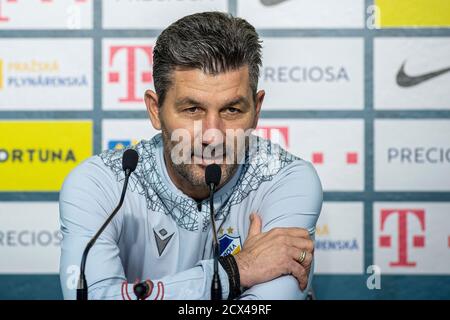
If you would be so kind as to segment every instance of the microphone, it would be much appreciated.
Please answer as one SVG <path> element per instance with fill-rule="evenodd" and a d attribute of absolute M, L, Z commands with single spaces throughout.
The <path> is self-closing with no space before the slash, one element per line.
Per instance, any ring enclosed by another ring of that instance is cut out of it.
<path fill-rule="evenodd" d="M 210 189 L 210 214 L 212 227 L 213 231 L 214 259 L 214 271 L 211 288 L 211 299 L 216 301 L 222 299 L 222 292 L 220 280 L 218 270 L 219 246 L 215 222 L 214 205 L 214 193 L 217 186 L 219 185 L 221 177 L 221 169 L 219 165 L 215 164 L 211 164 L 206 167 L 205 174 L 205 181 Z"/>
<path fill-rule="evenodd" d="M 122 167 L 125 173 L 125 179 L 121 195 L 118 206 L 114 210 L 97 232 L 94 236 L 87 244 L 83 252 L 80 268 L 80 275 L 77 288 L 77 300 L 88 300 L 88 289 L 87 282 L 85 276 L 85 267 L 88 253 L 95 243 L 98 238 L 114 217 L 121 207 L 123 203 L 127 188 L 129 178 L 132 172 L 136 169 L 138 161 L 139 156 L 137 152 L 133 149 L 129 149 L 124 152 L 122 160 Z"/>

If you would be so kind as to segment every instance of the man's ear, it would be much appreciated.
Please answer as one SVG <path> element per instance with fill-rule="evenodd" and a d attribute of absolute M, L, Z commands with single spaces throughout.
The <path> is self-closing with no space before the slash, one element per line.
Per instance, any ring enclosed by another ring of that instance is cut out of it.
<path fill-rule="evenodd" d="M 145 93 L 145 97 L 144 98 L 149 117 L 153 126 L 156 130 L 161 130 L 161 125 L 159 109 L 158 104 L 158 97 L 155 92 L 151 90 L 147 90 Z"/>
<path fill-rule="evenodd" d="M 255 116 L 253 125 L 253 129 L 256 129 L 260 115 L 261 108 L 264 100 L 265 95 L 265 91 L 263 90 L 261 90 L 256 93 L 255 104 Z"/>

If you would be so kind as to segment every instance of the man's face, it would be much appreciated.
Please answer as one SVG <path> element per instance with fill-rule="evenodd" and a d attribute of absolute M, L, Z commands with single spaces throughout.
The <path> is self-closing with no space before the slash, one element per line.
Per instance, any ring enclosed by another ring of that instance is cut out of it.
<path fill-rule="evenodd" d="M 178 179 L 184 179 L 184 183 L 197 188 L 206 188 L 204 177 L 206 166 L 211 163 L 218 163 L 222 170 L 221 184 L 225 183 L 236 171 L 238 154 L 242 154 L 243 143 L 236 143 L 236 137 L 226 137 L 227 132 L 245 131 L 256 127 L 260 109 L 264 95 L 263 91 L 258 92 L 255 103 L 249 83 L 249 75 L 247 66 L 239 69 L 216 75 L 208 75 L 197 69 L 181 70 L 174 71 L 172 75 L 172 84 L 166 95 L 163 106 L 156 110 L 152 107 L 147 94 L 146 98 L 147 106 L 151 114 L 152 122 L 156 129 L 161 129 L 163 139 L 165 160 L 170 172 L 176 173 Z M 189 154 L 183 153 L 183 161 L 175 157 L 180 156 L 179 152 L 172 152 L 177 145 L 184 146 L 183 150 L 189 150 Z M 181 140 L 178 134 L 181 132 L 187 133 L 188 139 L 185 134 Z M 173 142 L 172 137 L 178 137 Z"/>

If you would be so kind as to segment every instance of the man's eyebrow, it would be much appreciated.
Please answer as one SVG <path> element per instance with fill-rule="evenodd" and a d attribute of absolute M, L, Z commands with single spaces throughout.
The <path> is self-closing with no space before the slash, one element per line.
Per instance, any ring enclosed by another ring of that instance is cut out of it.
<path fill-rule="evenodd" d="M 177 99 L 175 102 L 175 106 L 178 107 L 187 105 L 196 106 L 203 106 L 205 105 L 201 102 L 189 97 L 185 97 L 183 98 Z M 221 108 L 225 108 L 234 106 L 242 103 L 243 104 L 248 107 L 250 105 L 248 100 L 247 98 L 243 96 L 239 96 L 225 103 Z"/>
<path fill-rule="evenodd" d="M 234 106 L 242 103 L 243 104 L 248 107 L 250 105 L 248 99 L 246 97 L 240 96 L 238 97 L 233 99 L 222 106 L 222 108 L 225 108 Z"/>
<path fill-rule="evenodd" d="M 185 97 L 183 98 L 177 99 L 175 102 L 175 106 L 178 107 L 188 105 L 198 106 L 202 106 L 203 105 L 201 102 L 197 101 L 196 100 L 189 97 Z"/>

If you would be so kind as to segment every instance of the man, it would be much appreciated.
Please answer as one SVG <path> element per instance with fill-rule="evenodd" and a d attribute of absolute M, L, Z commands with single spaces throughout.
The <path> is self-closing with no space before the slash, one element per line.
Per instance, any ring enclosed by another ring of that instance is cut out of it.
<path fill-rule="evenodd" d="M 304 299 L 312 278 L 313 243 L 312 239 L 322 203 L 322 191 L 319 179 L 311 164 L 288 153 L 270 141 L 246 135 L 243 144 L 238 141 L 239 135 L 229 133 L 244 132 L 256 128 L 265 92 L 257 89 L 261 56 L 261 44 L 255 29 L 243 19 L 216 12 L 205 12 L 184 17 L 165 29 L 158 38 L 154 51 L 153 75 L 156 92 L 149 90 L 145 93 L 145 101 L 152 125 L 162 132 L 148 141 L 143 140 L 133 148 L 140 154 L 136 171 L 131 175 L 129 189 L 122 208 L 97 241 L 87 258 L 86 273 L 90 299 L 136 299 L 132 286 L 138 281 L 147 281 L 147 299 L 209 299 L 213 272 L 212 237 L 208 202 L 209 190 L 205 183 L 205 165 L 214 162 L 220 164 L 222 175 L 214 203 L 221 255 L 219 274 L 224 299 Z M 119 199 L 124 177 L 121 165 L 123 151 L 106 151 L 83 162 L 67 177 L 60 195 L 61 230 L 63 235 L 60 274 L 64 297 L 70 299 L 75 297 L 77 271 L 84 247 L 115 207 Z"/>

